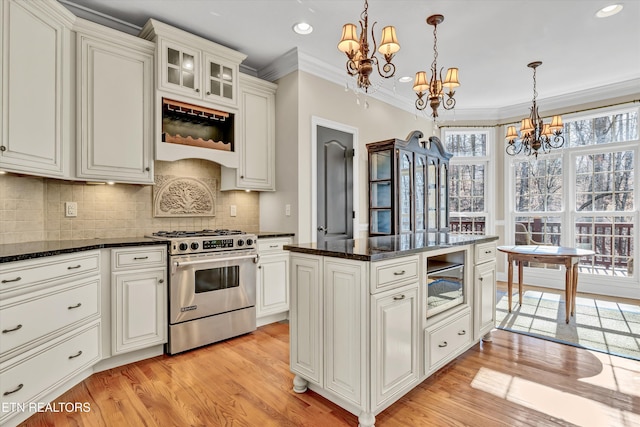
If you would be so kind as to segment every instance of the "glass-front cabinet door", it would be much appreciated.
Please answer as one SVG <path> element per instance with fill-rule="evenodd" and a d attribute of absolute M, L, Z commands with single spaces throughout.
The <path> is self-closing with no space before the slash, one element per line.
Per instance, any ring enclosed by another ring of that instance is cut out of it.
<path fill-rule="evenodd" d="M 400 233 L 403 233 L 412 231 L 412 201 L 412 188 L 413 182 L 412 178 L 413 172 L 413 153 L 409 152 L 401 151 L 399 153 L 398 184 L 399 182 L 398 195 L 399 223 L 399 229 Z"/>
<path fill-rule="evenodd" d="M 440 184 L 439 217 L 439 227 L 441 231 L 448 230 L 449 226 L 448 221 L 448 165 L 444 164 L 440 164 L 440 176 L 439 180 Z"/>
<path fill-rule="evenodd" d="M 184 93 L 190 96 L 197 96 L 200 92 L 200 52 L 180 45 L 162 41 L 162 46 L 163 64 L 161 86 L 166 89 L 176 92 Z"/>
<path fill-rule="evenodd" d="M 392 234 L 392 197 L 393 193 L 391 176 L 392 176 L 392 150 L 387 150 L 371 153 L 369 158 L 370 194 L 370 234 Z"/>
<path fill-rule="evenodd" d="M 237 66 L 220 60 L 214 56 L 205 54 L 205 78 L 206 90 L 204 97 L 217 102 L 222 102 L 233 105 L 237 104 L 237 90 L 238 70 Z"/>
<path fill-rule="evenodd" d="M 427 203 L 426 198 L 426 193 L 427 161 L 426 156 L 420 155 L 416 155 L 415 160 L 414 186 L 415 190 L 414 204 L 415 204 L 415 231 L 426 231 L 426 207 Z"/>
<path fill-rule="evenodd" d="M 437 217 L 438 211 L 438 199 L 437 178 L 438 178 L 436 162 L 435 160 L 430 160 L 428 164 L 427 173 L 427 224 L 429 230 L 436 230 L 438 225 Z"/>

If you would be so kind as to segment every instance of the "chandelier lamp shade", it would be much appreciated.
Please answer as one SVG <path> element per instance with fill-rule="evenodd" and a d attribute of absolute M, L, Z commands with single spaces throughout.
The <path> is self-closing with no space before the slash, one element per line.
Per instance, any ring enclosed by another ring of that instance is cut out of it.
<path fill-rule="evenodd" d="M 433 47 L 434 53 L 433 61 L 431 67 L 431 77 L 428 81 L 427 73 L 423 71 L 416 72 L 413 89 L 417 95 L 417 99 L 415 103 L 416 108 L 421 111 L 425 109 L 429 105 L 432 110 L 432 116 L 434 120 L 438 117 L 438 108 L 442 105 L 445 110 L 450 110 L 455 107 L 456 101 L 454 97 L 455 93 L 454 88 L 460 86 L 458 75 L 458 68 L 449 68 L 443 81 L 442 77 L 442 71 L 444 67 L 438 71 L 437 60 L 438 55 L 437 44 L 437 26 L 444 21 L 444 16 L 439 14 L 427 17 L 426 23 L 433 26 L 434 43 Z M 444 89 L 447 90 L 445 99 Z"/>
<path fill-rule="evenodd" d="M 368 37 L 369 26 L 368 19 L 368 2 L 365 0 L 364 7 L 359 23 L 360 27 L 360 35 L 355 24 L 348 23 L 343 26 L 341 41 L 337 44 L 338 50 L 346 54 L 348 58 L 346 64 L 347 73 L 351 76 L 357 76 L 357 86 L 367 92 L 371 85 L 370 76 L 375 68 L 381 77 L 390 79 L 395 73 L 396 68 L 392 61 L 394 55 L 401 49 L 397 39 L 395 27 L 389 26 L 383 28 L 380 45 L 377 51 L 384 57 L 385 64 L 381 67 L 376 52 L 376 42 L 374 34 L 375 21 L 371 27 L 371 38 L 373 47 L 369 57 L 370 48 Z"/>
<path fill-rule="evenodd" d="M 533 155 L 537 158 L 539 153 L 548 153 L 553 149 L 561 148 L 564 144 L 564 135 L 562 137 L 563 125 L 561 116 L 557 115 L 553 116 L 550 124 L 545 124 L 539 115 L 536 100 L 537 96 L 536 85 L 536 68 L 542 64 L 539 60 L 528 64 L 527 66 L 533 69 L 533 98 L 529 116 L 521 120 L 519 136 L 515 126 L 508 126 L 506 136 L 507 145 L 506 152 L 510 155 L 517 155 L 521 153 L 528 155 Z"/>

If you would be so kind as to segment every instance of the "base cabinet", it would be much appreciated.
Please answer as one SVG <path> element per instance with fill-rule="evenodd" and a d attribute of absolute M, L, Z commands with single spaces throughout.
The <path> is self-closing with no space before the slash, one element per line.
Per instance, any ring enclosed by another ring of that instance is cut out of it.
<path fill-rule="evenodd" d="M 474 339 L 477 340 L 484 337 L 485 340 L 489 340 L 491 330 L 495 328 L 496 312 L 496 245 L 494 241 L 488 243 L 476 245 L 475 251 L 474 286 Z"/>
<path fill-rule="evenodd" d="M 167 337 L 167 318 L 166 249 L 162 247 L 152 248 L 116 249 L 112 251 L 112 350 L 111 355 L 124 353 L 158 344 L 166 343 Z"/>
<path fill-rule="evenodd" d="M 286 319 L 289 308 L 290 283 L 289 278 L 289 254 L 281 248 L 285 245 L 291 243 L 291 237 L 284 238 L 259 238 L 258 243 L 259 263 L 258 261 L 256 296 L 256 313 L 258 326 Z"/>

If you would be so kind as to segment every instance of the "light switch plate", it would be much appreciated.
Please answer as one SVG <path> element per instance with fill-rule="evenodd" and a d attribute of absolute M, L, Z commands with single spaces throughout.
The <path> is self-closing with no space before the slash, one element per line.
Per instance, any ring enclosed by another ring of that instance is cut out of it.
<path fill-rule="evenodd" d="M 237 214 L 236 205 L 230 205 L 230 215 L 231 217 L 235 217 Z"/>

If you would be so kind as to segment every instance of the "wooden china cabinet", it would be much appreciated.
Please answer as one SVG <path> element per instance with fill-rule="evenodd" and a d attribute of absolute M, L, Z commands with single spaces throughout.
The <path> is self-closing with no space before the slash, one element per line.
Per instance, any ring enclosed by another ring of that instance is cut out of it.
<path fill-rule="evenodd" d="M 452 155 L 445 150 L 438 137 L 429 137 L 427 141 L 423 140 L 423 132 L 413 131 L 408 135 L 407 140 L 391 139 L 367 144 L 369 169 L 369 235 L 374 236 L 426 231 L 448 231 L 448 179 L 449 161 Z"/>

